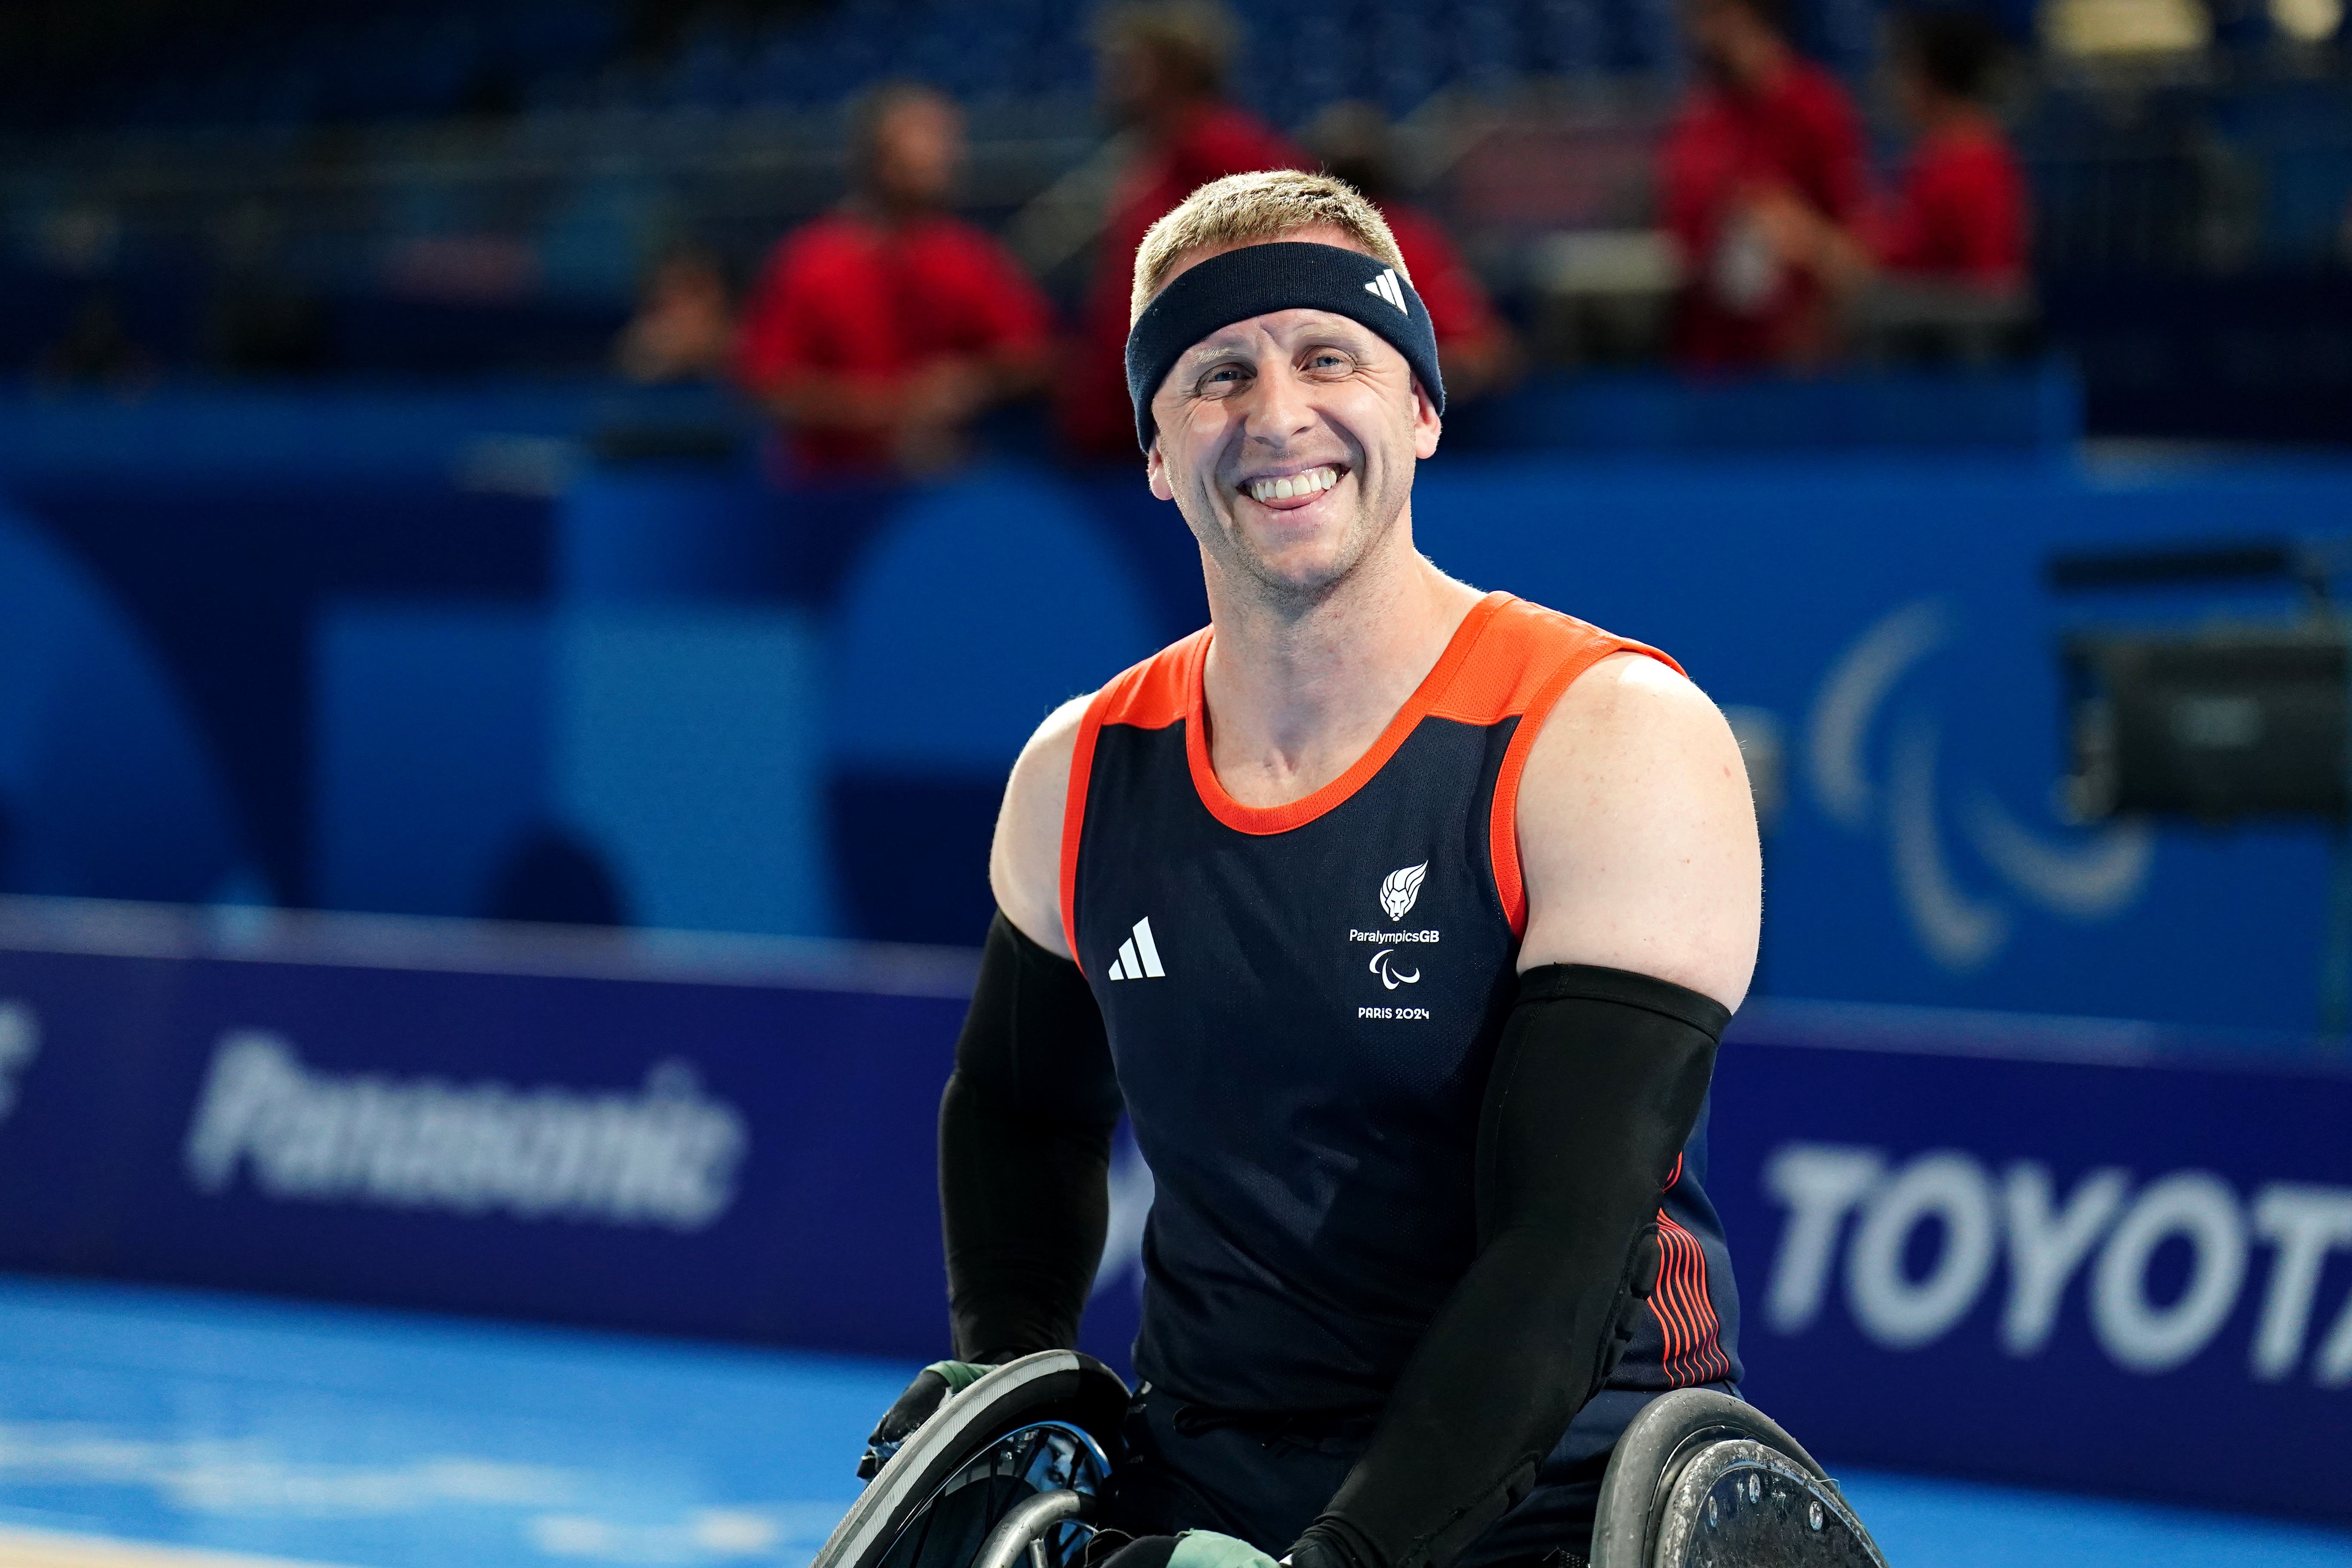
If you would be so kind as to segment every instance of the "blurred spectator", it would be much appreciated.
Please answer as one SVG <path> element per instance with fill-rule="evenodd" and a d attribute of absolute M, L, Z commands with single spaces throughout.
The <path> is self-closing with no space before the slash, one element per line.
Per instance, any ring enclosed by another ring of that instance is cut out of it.
<path fill-rule="evenodd" d="M 733 348 L 734 327 L 727 279 L 716 258 L 698 246 L 685 245 L 671 248 L 649 268 L 643 282 L 636 311 L 614 345 L 616 366 L 627 379 L 645 384 L 719 379 L 726 371 Z"/>
<path fill-rule="evenodd" d="M 1874 237 L 1875 261 L 1892 273 L 1925 275 L 2005 291 L 2022 286 L 2027 261 L 2028 197 L 2023 174 L 1998 121 L 1983 102 L 2004 50 L 2001 38 L 1989 20 L 1971 13 L 1939 9 L 1901 17 L 1895 32 L 1895 79 L 1898 106 L 1919 134 L 1900 187 Z"/>
<path fill-rule="evenodd" d="M 1789 203 L 1768 210 L 1776 252 L 1851 304 L 1846 314 L 1858 348 L 1874 358 L 1982 361 L 2019 352 L 2030 344 L 2031 312 L 2026 289 L 2028 195 L 2023 175 L 1999 124 L 1982 101 L 2004 46 L 1990 23 L 1974 14 L 1945 9 L 1899 16 L 1894 34 L 1894 89 L 1899 109 L 1919 133 L 1896 194 L 1857 231 Z"/>
<path fill-rule="evenodd" d="M 970 422 L 992 405 L 1043 385 L 1050 350 L 1051 308 L 1041 291 L 998 240 L 944 211 L 963 153 L 962 118 L 951 101 L 929 89 L 898 83 L 871 89 L 854 109 L 850 146 L 852 193 L 837 211 L 807 224 L 777 245 L 746 307 L 735 360 L 739 380 L 789 431 L 793 472 L 813 478 L 934 471 L 960 455 Z"/>
<path fill-rule="evenodd" d="M 1661 177 L 1666 224 L 1680 246 L 1687 273 L 1675 323 L 1676 350 L 1686 362 L 1700 365 L 1776 364 L 1796 366 L 1817 363 L 1834 347 L 1834 311 L 1820 260 L 1822 226 L 1850 232 L 1861 215 L 1865 188 L 1863 139 L 1857 116 L 1844 90 L 1826 70 L 1799 57 L 1788 39 L 1785 0 L 1692 0 L 1684 15 L 1702 76 L 1663 148 Z"/>
<path fill-rule="evenodd" d="M 1450 404 L 1474 398 L 1507 382 L 1517 371 L 1520 357 L 1515 337 L 1494 309 L 1485 289 L 1437 220 L 1421 208 L 1398 199 L 1394 151 L 1389 121 L 1374 105 L 1346 100 L 1326 109 L 1306 132 L 1306 140 L 1327 171 L 1351 184 L 1375 203 L 1391 227 L 1416 289 L 1429 310 Z"/>
<path fill-rule="evenodd" d="M 1079 455 L 1113 458 L 1133 456 L 1134 426 L 1126 389 L 1124 358 L 1134 254 L 1148 227 L 1201 185 L 1229 174 L 1269 168 L 1309 168 L 1311 163 L 1276 130 L 1223 99 L 1224 81 L 1237 32 L 1229 12 L 1213 0 L 1141 0 L 1106 12 L 1096 36 L 1103 89 L 1110 110 L 1140 144 L 1113 193 L 1085 310 L 1078 361 L 1064 379 L 1058 418 L 1066 442 Z"/>

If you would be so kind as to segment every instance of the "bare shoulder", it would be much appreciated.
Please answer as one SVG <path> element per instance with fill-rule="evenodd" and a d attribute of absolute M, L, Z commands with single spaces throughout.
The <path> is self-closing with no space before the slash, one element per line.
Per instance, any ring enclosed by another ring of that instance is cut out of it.
<path fill-rule="evenodd" d="M 990 866 L 991 884 L 999 907 L 1014 926 L 1049 952 L 1069 957 L 1060 915 L 1060 859 L 1066 798 L 1077 739 L 1091 694 L 1072 699 L 1048 716 L 1026 743 L 1011 773 L 994 834 Z"/>
<path fill-rule="evenodd" d="M 1546 719 L 1529 752 L 1517 805 L 1519 854 L 1529 904 L 1521 969 L 1554 963 L 1591 963 L 1634 971 L 1689 987 L 1736 1008 L 1752 978 L 1760 914 L 1760 859 L 1750 786 L 1730 727 L 1702 690 L 1671 668 L 1642 654 L 1617 654 L 1601 661 L 1569 688 Z"/>

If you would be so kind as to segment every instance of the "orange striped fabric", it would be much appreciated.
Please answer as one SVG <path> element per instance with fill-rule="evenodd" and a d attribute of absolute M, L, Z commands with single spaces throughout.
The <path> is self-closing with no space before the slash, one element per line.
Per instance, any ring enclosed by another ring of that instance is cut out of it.
<path fill-rule="evenodd" d="M 1659 1215 L 1660 1268 L 1650 1300 L 1650 1310 L 1659 1324 L 1664 1342 L 1664 1370 L 1673 1386 L 1685 1386 L 1724 1380 L 1731 1375 L 1730 1361 L 1719 1343 L 1719 1325 L 1709 1296 L 1706 1258 L 1698 1239 L 1660 1208 Z M 1683 1158 L 1679 1153 L 1665 1189 L 1671 1190 L 1682 1174 Z"/>

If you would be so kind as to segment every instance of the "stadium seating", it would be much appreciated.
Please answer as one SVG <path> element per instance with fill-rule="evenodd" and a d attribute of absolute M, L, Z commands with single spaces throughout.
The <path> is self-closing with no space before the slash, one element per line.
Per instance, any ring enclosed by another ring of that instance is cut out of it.
<path fill-rule="evenodd" d="M 617 0 L 503 0 L 492 5 L 374 3 L 314 19 L 283 6 L 249 7 L 247 24 L 165 36 L 121 56 L 79 89 L 20 93 L 0 115 L 19 126 L 159 129 L 220 125 L 287 126 L 425 117 L 500 107 L 702 109 L 831 105 L 879 76 L 916 76 L 972 99 L 1053 96 L 1090 77 L 1084 0 L 1022 0 L 982 8 L 948 0 L 850 0 L 785 11 L 765 26 L 704 20 L 666 51 L 633 52 Z M 1448 85 L 1490 88 L 1529 76 L 1579 77 L 1678 69 L 1673 9 L 1666 0 L 1313 0 L 1280 7 L 1255 0 L 1237 7 L 1254 37 L 1239 75 L 1244 96 L 1284 121 L 1296 124 L 1335 98 L 1368 98 L 1401 115 Z M 1837 66 L 1859 66 L 1874 51 L 1875 7 L 1867 0 L 1812 0 L 1800 7 L 1807 44 Z"/>

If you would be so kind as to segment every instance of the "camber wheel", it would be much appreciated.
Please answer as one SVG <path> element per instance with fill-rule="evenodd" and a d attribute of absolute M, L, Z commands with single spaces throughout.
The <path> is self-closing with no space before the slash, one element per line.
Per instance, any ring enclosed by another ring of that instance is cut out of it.
<path fill-rule="evenodd" d="M 1592 1568 L 1886 1568 L 1885 1562 L 1835 1482 L 1801 1445 L 1755 1407 L 1713 1390 L 1683 1389 L 1661 1396 L 1643 1408 L 1619 1440 L 1603 1479 L 1593 1534 Z"/>
<path fill-rule="evenodd" d="M 1029 1558 L 1025 1568 L 1068 1568 L 1087 1534 L 1093 1500 L 1109 1472 L 1129 1397 L 1124 1383 L 1097 1361 L 1076 1352 L 1053 1350 L 999 1366 L 951 1397 L 891 1457 L 833 1532 L 811 1568 L 978 1568 L 983 1557 Z"/>

